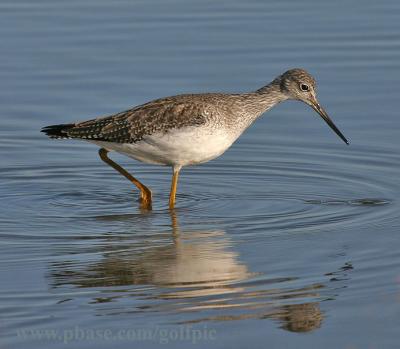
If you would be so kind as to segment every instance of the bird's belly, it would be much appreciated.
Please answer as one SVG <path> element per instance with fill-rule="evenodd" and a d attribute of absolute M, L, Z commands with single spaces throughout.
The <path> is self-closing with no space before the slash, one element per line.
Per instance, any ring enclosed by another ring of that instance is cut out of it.
<path fill-rule="evenodd" d="M 235 139 L 229 133 L 222 129 L 218 130 L 209 128 L 188 127 L 172 130 L 166 133 L 157 133 L 149 136 L 145 136 L 141 141 L 134 143 L 118 143 L 98 141 L 91 141 L 108 150 L 113 150 L 126 155 L 137 160 L 149 163 L 167 165 L 179 165 L 183 166 L 205 162 L 213 159 L 219 156 L 229 148 Z"/>

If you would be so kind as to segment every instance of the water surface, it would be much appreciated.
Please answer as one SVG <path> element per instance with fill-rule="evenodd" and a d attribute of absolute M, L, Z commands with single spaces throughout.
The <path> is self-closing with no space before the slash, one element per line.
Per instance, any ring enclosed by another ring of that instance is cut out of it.
<path fill-rule="evenodd" d="M 400 315 L 400 271 L 399 214 L 400 177 L 398 97 L 400 62 L 400 5 L 395 1 L 362 1 L 326 3 L 283 1 L 274 4 L 261 1 L 232 2 L 140 1 L 20 1 L 3 1 L 0 5 L 0 74 L 2 86 L 0 97 L 0 213 L 0 342 L 4 348 L 107 347 L 125 348 L 131 345 L 150 348 L 160 344 L 185 348 L 196 341 L 205 347 L 334 348 L 396 348 Z M 141 212 L 134 187 L 98 159 L 96 146 L 76 141 L 50 141 L 38 132 L 42 126 L 117 112 L 157 97 L 187 92 L 222 91 L 249 91 L 263 86 L 287 68 L 304 67 L 318 78 L 320 101 L 352 144 L 346 147 L 309 108 L 297 102 L 284 103 L 264 115 L 218 160 L 183 170 L 174 214 L 167 207 L 171 169 L 142 164 L 118 155 L 112 156 L 154 190 L 154 211 Z"/>

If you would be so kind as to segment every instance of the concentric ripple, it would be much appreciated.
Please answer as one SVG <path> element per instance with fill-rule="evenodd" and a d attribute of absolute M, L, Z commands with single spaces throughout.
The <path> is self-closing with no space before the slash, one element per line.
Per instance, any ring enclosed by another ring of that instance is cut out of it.
<path fill-rule="evenodd" d="M 296 248 L 297 263 L 306 262 L 298 269 L 270 247 L 303 235 L 307 242 L 309 235 L 344 230 L 349 232 L 371 227 L 376 229 L 397 219 L 396 198 L 399 159 L 391 152 L 359 148 L 342 152 L 311 151 L 307 148 L 283 146 L 264 148 L 244 143 L 216 161 L 183 170 L 177 198 L 177 209 L 171 213 L 167 206 L 171 173 L 167 168 L 149 166 L 119 158 L 123 165 L 153 190 L 154 204 L 152 211 L 141 211 L 136 188 L 101 162 L 76 160 L 55 165 L 16 166 L 1 170 L 2 213 L 2 243 L 20 248 L 2 252 L 4 264 L 13 263 L 16 269 L 28 263 L 36 271 L 42 263 L 46 264 L 46 281 L 56 294 L 56 302 L 47 310 L 55 314 L 73 310 L 76 304 L 89 304 L 95 315 L 108 317 L 145 316 L 149 314 L 168 314 L 169 323 L 184 324 L 251 319 L 271 319 L 288 331 L 313 331 L 321 326 L 325 317 L 320 303 L 337 298 L 340 289 L 345 288 L 352 268 L 351 261 L 345 259 L 343 267 L 315 272 L 308 261 L 308 246 L 298 246 L 299 242 L 282 246 L 284 253 L 290 255 L 290 248 Z M 242 256 L 257 250 L 268 251 L 268 257 L 259 252 L 253 257 L 261 260 L 247 264 Z M 5 309 L 10 315 L 21 311 L 17 299 L 10 297 L 13 307 Z M 239 241 L 246 243 L 247 249 L 240 252 Z M 39 293 L 35 297 L 39 305 L 44 295 Z M 34 307 L 27 317 L 34 316 L 38 310 Z"/>
<path fill-rule="evenodd" d="M 297 154 L 286 148 L 269 149 L 269 154 L 254 154 L 254 149 L 243 147 L 236 158 L 249 159 L 245 152 L 252 152 L 252 159 L 238 162 L 231 162 L 227 156 L 223 161 L 208 164 L 182 172 L 180 193 L 178 197 L 178 208 L 187 215 L 197 216 L 205 215 L 218 221 L 224 220 L 234 224 L 243 222 L 247 225 L 265 225 L 269 229 L 321 227 L 326 225 L 346 222 L 346 226 L 375 223 L 389 218 L 396 213 L 392 204 L 398 184 L 394 174 L 384 178 L 384 173 L 393 172 L 393 154 L 388 153 L 379 156 L 379 163 L 369 163 L 362 156 L 360 151 L 352 151 L 350 155 L 346 153 L 340 155 L 311 152 L 307 149 L 297 148 Z M 166 203 L 169 176 L 163 176 L 159 191 L 163 191 L 160 196 L 160 201 Z M 368 165 L 368 171 L 363 170 Z"/>
<path fill-rule="evenodd" d="M 205 216 L 209 222 L 223 222 L 228 226 L 243 224 L 248 228 L 264 226 L 269 230 L 319 227 L 346 222 L 346 226 L 373 223 L 390 218 L 395 213 L 392 208 L 393 192 L 398 184 L 394 179 L 393 168 L 394 155 L 387 152 L 379 155 L 379 163 L 368 163 L 368 159 L 363 159 L 364 149 L 336 154 L 311 151 L 298 147 L 294 155 L 292 149 L 281 147 L 269 148 L 267 153 L 245 145 L 235 153 L 220 160 L 183 170 L 177 200 L 177 210 L 183 215 L 200 224 Z M 6 181 L 1 189 L 9 207 L 18 207 L 26 214 L 32 214 L 37 219 L 68 217 L 72 219 L 82 219 L 111 214 L 140 214 L 137 190 L 122 177 L 106 166 L 73 164 L 67 166 L 47 167 L 24 167 L 1 170 Z M 167 168 L 153 167 L 124 161 L 127 168 L 135 167 L 132 172 L 152 188 L 154 195 L 154 213 L 167 211 L 170 174 Z M 9 189 L 11 185 L 30 192 L 29 200 L 23 195 L 14 194 Z M 34 207 L 41 207 L 41 210 L 34 211 Z M 383 173 L 392 173 L 386 178 Z M 367 165 L 369 171 L 363 171 Z"/>

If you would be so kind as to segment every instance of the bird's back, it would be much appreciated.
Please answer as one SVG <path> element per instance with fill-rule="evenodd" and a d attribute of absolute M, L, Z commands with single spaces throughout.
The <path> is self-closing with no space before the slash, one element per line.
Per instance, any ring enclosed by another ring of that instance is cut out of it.
<path fill-rule="evenodd" d="M 94 119 L 73 124 L 64 124 L 45 127 L 42 131 L 52 138 L 69 138 L 86 140 L 110 151 L 117 151 L 140 161 L 156 164 L 184 166 L 208 161 L 222 154 L 235 140 L 241 133 L 239 124 L 233 121 L 241 115 L 241 95 L 213 93 L 205 94 L 187 94 L 168 97 L 155 100 L 114 115 Z"/>
<path fill-rule="evenodd" d="M 199 126 L 214 123 L 216 126 L 224 122 L 230 115 L 235 114 L 236 102 L 238 95 L 215 93 L 208 93 L 206 94 L 187 94 L 168 97 L 155 100 L 135 107 L 123 112 L 82 122 L 47 126 L 41 130 L 52 138 L 72 138 L 113 142 L 120 143 L 135 143 L 143 139 L 143 137 L 160 132 L 167 132 L 170 130 L 190 126 Z"/>

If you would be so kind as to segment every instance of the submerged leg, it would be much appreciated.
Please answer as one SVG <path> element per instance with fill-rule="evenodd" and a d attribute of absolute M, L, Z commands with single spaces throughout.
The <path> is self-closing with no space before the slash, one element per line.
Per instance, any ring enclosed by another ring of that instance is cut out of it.
<path fill-rule="evenodd" d="M 100 158 L 106 163 L 112 167 L 125 177 L 135 185 L 140 191 L 140 200 L 142 208 L 151 209 L 152 198 L 152 194 L 150 189 L 148 188 L 119 165 L 113 161 L 107 156 L 108 150 L 101 148 L 99 151 Z"/>
<path fill-rule="evenodd" d="M 175 200 L 177 188 L 178 179 L 179 177 L 179 173 L 182 167 L 183 166 L 174 166 L 173 169 L 173 175 L 172 179 L 170 195 L 169 200 L 169 207 L 170 209 L 174 209 L 175 204 Z"/>

